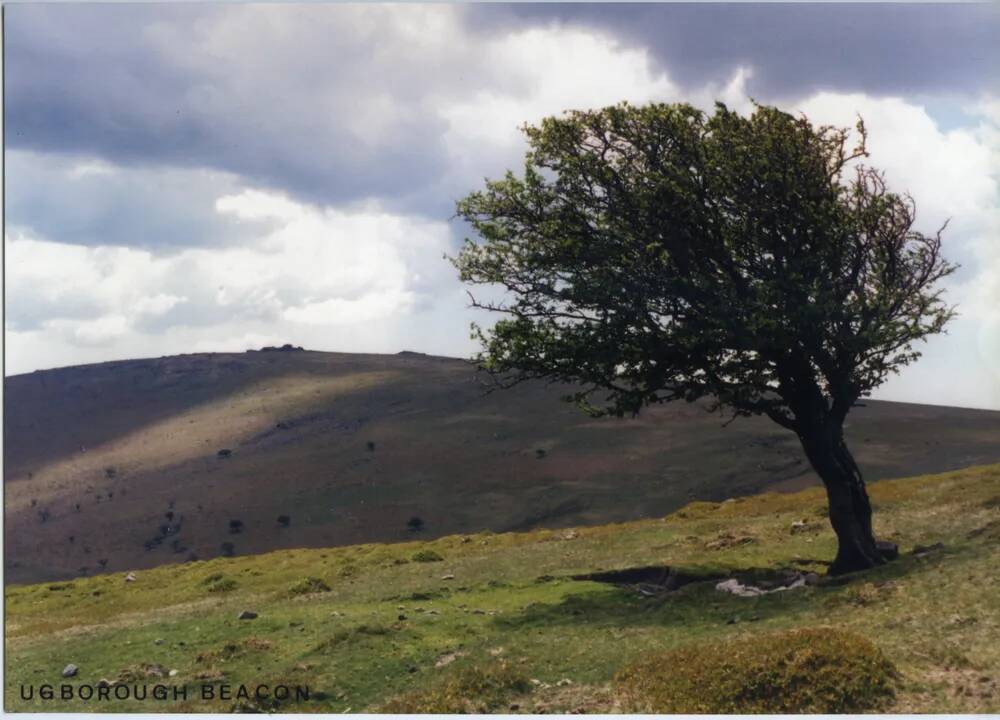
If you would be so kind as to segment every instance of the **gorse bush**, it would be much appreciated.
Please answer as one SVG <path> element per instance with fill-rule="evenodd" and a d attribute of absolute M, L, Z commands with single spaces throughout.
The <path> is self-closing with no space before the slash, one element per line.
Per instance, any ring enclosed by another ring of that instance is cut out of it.
<path fill-rule="evenodd" d="M 413 554 L 411 559 L 416 562 L 439 562 L 444 560 L 443 556 L 433 550 L 423 549 Z"/>
<path fill-rule="evenodd" d="M 502 708 L 511 696 L 528 692 L 532 688 L 526 676 L 505 662 L 485 667 L 473 666 L 459 669 L 433 687 L 411 691 L 389 701 L 378 710 L 384 713 L 407 714 L 440 713 L 483 713 L 494 712 Z"/>
<path fill-rule="evenodd" d="M 234 580 L 229 578 L 221 578 L 208 585 L 208 591 L 212 593 L 225 593 L 233 591 L 238 587 L 238 583 Z"/>
<path fill-rule="evenodd" d="M 294 596 L 317 593 L 330 592 L 331 589 L 327 583 L 319 578 L 313 577 L 309 577 L 299 581 L 291 586 L 289 593 Z"/>
<path fill-rule="evenodd" d="M 646 658 L 622 669 L 614 678 L 615 691 L 625 711 L 641 713 L 838 713 L 876 710 L 892 697 L 896 671 L 891 662 L 868 640 L 852 634 L 825 628 L 816 628 L 774 633 L 706 644 L 691 645 Z"/>

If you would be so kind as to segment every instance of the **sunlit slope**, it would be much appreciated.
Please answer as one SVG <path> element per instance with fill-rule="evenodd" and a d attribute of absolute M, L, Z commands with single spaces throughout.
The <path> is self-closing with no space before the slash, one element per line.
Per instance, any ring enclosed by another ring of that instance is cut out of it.
<path fill-rule="evenodd" d="M 121 572 L 67 582 L 7 587 L 6 704 L 15 710 L 228 711 L 236 702 L 199 699 L 201 685 L 308 685 L 310 701 L 280 705 L 280 711 L 361 711 L 378 709 L 391 698 L 417 690 L 434 690 L 461 668 L 505 666 L 534 683 L 490 708 L 495 711 L 608 712 L 618 709 L 612 678 L 619 668 L 656 651 L 794 628 L 830 627 L 868 638 L 893 661 L 900 674 L 888 712 L 998 712 L 1000 701 L 1000 464 L 933 476 L 888 480 L 872 487 L 877 533 L 900 544 L 901 558 L 873 572 L 822 580 L 816 585 L 746 599 L 715 590 L 715 577 L 789 567 L 821 573 L 836 550 L 821 489 L 754 496 L 718 503 L 695 502 L 666 517 L 567 530 L 449 536 L 432 541 L 288 551 L 167 566 L 136 573 L 132 583 Z M 190 687 L 189 700 L 177 703 L 21 701 L 20 686 L 67 683 L 78 686 L 122 679 Z M 675 567 L 694 581 L 673 592 L 647 594 L 639 587 L 573 579 L 581 574 L 653 564 Z M 64 682 L 60 672 L 69 662 L 79 666 L 78 676 Z M 259 614 L 253 621 L 236 619 L 244 609 Z"/>
<path fill-rule="evenodd" d="M 6 564 L 9 581 L 22 582 L 145 567 L 232 552 L 239 555 L 290 547 L 319 547 L 489 530 L 497 531 L 611 522 L 665 514 L 694 498 L 721 499 L 769 488 L 794 489 L 814 482 L 794 437 L 765 419 L 741 419 L 724 428 L 725 417 L 706 412 L 703 405 L 675 404 L 654 408 L 635 420 L 592 419 L 559 399 L 567 389 L 535 382 L 484 396 L 484 380 L 468 362 L 406 353 L 390 356 L 300 352 L 191 355 L 66 368 L 6 378 Z M 1000 460 L 1000 413 L 871 402 L 853 411 L 848 432 L 862 467 L 872 479 L 943 470 Z M 415 516 L 424 523 L 416 537 L 406 524 Z"/>

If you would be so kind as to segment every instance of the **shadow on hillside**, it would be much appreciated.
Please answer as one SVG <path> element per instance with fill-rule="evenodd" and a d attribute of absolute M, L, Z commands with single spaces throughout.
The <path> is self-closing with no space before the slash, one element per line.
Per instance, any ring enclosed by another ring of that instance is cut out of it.
<path fill-rule="evenodd" d="M 373 357 L 308 352 L 250 352 L 240 353 L 200 354 L 113 362 L 40 371 L 4 378 L 6 483 L 28 479 L 28 473 L 88 449 L 100 446 L 189 411 L 239 395 L 251 387 L 296 375 L 320 377 L 346 376 L 362 371 L 398 370 L 434 361 L 413 361 L 395 356 Z M 390 382 L 378 389 L 391 396 Z"/>
<path fill-rule="evenodd" d="M 937 565 L 947 562 L 950 554 L 961 551 L 958 547 L 952 551 L 941 551 L 925 557 L 905 556 L 874 570 L 831 578 L 823 577 L 819 585 L 802 587 L 753 597 L 740 597 L 715 589 L 716 578 L 688 584 L 675 591 L 647 597 L 635 586 L 610 585 L 568 595 L 558 603 L 529 605 L 519 614 L 495 619 L 494 623 L 498 629 L 512 630 L 557 625 L 578 625 L 582 623 L 599 628 L 658 626 L 694 627 L 763 622 L 775 619 L 791 619 L 807 613 L 815 614 L 816 610 L 888 601 L 896 581 L 908 575 L 933 571 Z M 729 577 L 745 577 L 779 572 L 778 568 L 733 569 L 724 574 Z"/>

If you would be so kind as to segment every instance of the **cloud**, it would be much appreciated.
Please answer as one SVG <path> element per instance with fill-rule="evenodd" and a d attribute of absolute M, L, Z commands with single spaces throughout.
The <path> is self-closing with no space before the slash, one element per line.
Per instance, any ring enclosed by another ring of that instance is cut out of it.
<path fill-rule="evenodd" d="M 6 178 L 6 215 L 8 228 L 25 230 L 69 244 L 137 247 L 166 251 L 193 246 L 225 246 L 241 242 L 247 227 L 229 222 L 216 212 L 215 201 L 220 195 L 238 192 L 243 185 L 235 175 L 201 168 L 151 167 L 120 166 L 98 157 L 15 150 L 5 152 Z"/>
<path fill-rule="evenodd" d="M 936 336 L 919 346 L 925 357 L 888 383 L 878 396 L 944 404 L 1000 408 L 1000 363 L 996 349 L 1000 341 L 1000 155 L 1000 104 L 986 97 L 964 110 L 980 121 L 974 126 L 943 131 L 921 104 L 898 98 L 879 98 L 856 94 L 819 93 L 788 105 L 803 111 L 814 122 L 850 127 L 860 114 L 869 133 L 870 164 L 885 171 L 890 190 L 911 193 L 917 206 L 916 229 L 931 235 L 947 220 L 951 220 L 944 233 L 942 251 L 946 258 L 963 266 L 944 283 L 947 301 L 957 306 L 959 316 L 948 326 L 948 334 Z"/>
<path fill-rule="evenodd" d="M 566 109 L 614 103 L 685 100 L 707 109 L 715 99 L 748 111 L 749 97 L 805 110 L 813 120 L 852 126 L 859 111 L 869 124 L 874 163 L 887 171 L 892 187 L 910 190 L 918 202 L 920 230 L 933 231 L 949 216 L 945 253 L 965 266 L 948 287 L 963 314 L 950 336 L 929 343 L 925 360 L 885 387 L 885 396 L 1000 405 L 996 376 L 995 348 L 1000 341 L 1000 258 L 996 168 L 1000 159 L 1000 113 L 995 83 L 997 8 L 979 5 L 882 7 L 861 5 L 403 5 L 24 5 L 6 8 L 7 329 L 8 373 L 76 362 L 290 342 L 316 348 L 392 353 L 404 347 L 452 355 L 469 353 L 467 298 L 441 254 L 454 249 L 462 225 L 447 223 L 456 199 L 523 161 L 524 143 L 517 126 Z M 932 381 L 950 364 L 962 387 L 951 393 Z"/>
<path fill-rule="evenodd" d="M 995 3 L 921 3 L 899 4 L 869 3 L 840 4 L 836 3 L 503 3 L 472 6 L 466 17 L 474 32 L 514 32 L 521 28 L 553 23 L 616 36 L 625 44 L 647 48 L 652 60 L 660 67 L 669 68 L 677 83 L 687 91 L 718 82 L 736 66 L 751 67 L 756 71 L 749 91 L 758 99 L 809 95 L 821 89 L 842 93 L 970 96 L 999 89 L 995 69 L 1000 61 L 1000 48 L 995 40 L 1000 30 L 1000 7 Z"/>
<path fill-rule="evenodd" d="M 267 220 L 273 227 L 247 236 L 241 247 L 189 248 L 165 256 L 137 248 L 73 246 L 15 231 L 6 238 L 8 358 L 14 368 L 25 368 L 18 343 L 31 333 L 59 340 L 52 347 L 105 348 L 107 357 L 118 357 L 140 337 L 193 333 L 192 343 L 201 344 L 214 337 L 277 337 L 304 331 L 314 342 L 330 331 L 346 328 L 355 335 L 378 323 L 390 324 L 434 309 L 435 294 L 457 287 L 451 268 L 442 259 L 451 239 L 447 223 L 387 213 L 374 205 L 350 211 L 306 205 L 282 196 L 251 189 L 216 199 L 217 213 L 233 223 Z M 188 347 L 174 346 L 172 352 L 189 351 Z M 460 325 L 454 334 L 466 334 Z"/>
<path fill-rule="evenodd" d="M 311 203 L 338 205 L 374 198 L 399 210 L 447 217 L 457 194 L 514 155 L 519 125 L 566 109 L 628 100 L 637 101 L 679 99 L 679 88 L 645 48 L 596 29 L 551 25 L 498 33 L 486 27 L 470 32 L 469 21 L 479 10 L 451 5 L 232 5 L 133 6 L 109 5 L 16 6 L 7 15 L 7 143 L 34 162 L 41 152 L 78 156 L 70 176 L 91 177 L 90 187 L 115 187 L 108 167 L 171 167 L 175 178 L 202 173 L 201 183 L 225 183 L 238 176 L 248 186 L 285 192 Z M 72 191 L 46 203 L 39 171 L 24 174 L 13 211 L 38 217 L 58 206 Z M 727 83 L 741 63 L 719 66 L 714 82 Z M 165 231 L 151 234 L 150 242 L 170 242 Z M 150 177 L 138 187 L 153 189 Z"/>

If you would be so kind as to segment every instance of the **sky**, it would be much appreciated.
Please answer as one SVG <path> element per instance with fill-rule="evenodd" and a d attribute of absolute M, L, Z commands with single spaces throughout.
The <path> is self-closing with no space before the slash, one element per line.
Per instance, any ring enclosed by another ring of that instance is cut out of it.
<path fill-rule="evenodd" d="M 716 99 L 745 112 L 754 100 L 805 114 L 816 123 L 853 126 L 860 113 L 869 129 L 870 162 L 885 170 L 891 189 L 911 192 L 918 205 L 917 229 L 930 234 L 950 218 L 944 241 L 945 256 L 963 266 L 947 283 L 947 298 L 960 312 L 947 333 L 919 346 L 925 356 L 874 394 L 888 400 L 1000 409 L 1000 53 L 1000 4 L 750 4 L 273 5 L 120 4 L 7 4 L 5 8 L 5 373 L 77 364 L 205 351 L 238 351 L 287 342 L 318 350 L 391 353 L 404 349 L 465 358 L 475 352 L 469 322 L 489 323 L 490 317 L 474 310 L 445 255 L 455 253 L 469 229 L 453 218 L 456 200 L 522 162 L 526 146 L 518 127 L 565 110 L 628 102 L 689 102 L 709 110 Z"/>

